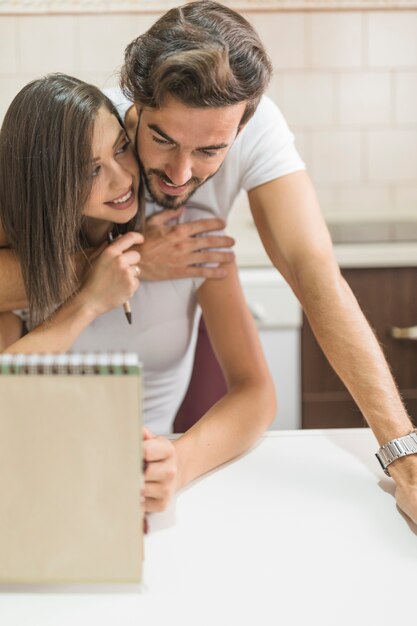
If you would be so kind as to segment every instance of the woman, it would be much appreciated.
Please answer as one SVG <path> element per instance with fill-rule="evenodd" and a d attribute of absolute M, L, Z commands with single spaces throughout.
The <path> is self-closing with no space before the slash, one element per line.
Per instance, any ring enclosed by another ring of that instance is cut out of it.
<path fill-rule="evenodd" d="M 143 283 L 131 300 L 133 323 L 129 327 L 119 307 L 98 318 L 96 306 L 89 314 L 90 294 L 74 296 L 51 316 L 54 307 L 71 294 L 76 284 L 74 258 L 87 248 L 104 245 L 109 232 L 131 227 L 137 213 L 136 201 L 138 169 L 120 121 L 110 102 L 94 87 L 64 76 L 55 75 L 36 81 L 22 90 L 10 107 L 0 134 L 0 194 L 8 185 L 11 200 L 0 208 L 5 233 L 20 259 L 27 289 L 32 321 L 39 326 L 7 349 L 14 352 L 124 349 L 137 351 L 144 365 L 144 419 L 153 431 L 166 434 L 172 430 L 173 420 L 187 388 L 192 366 L 189 347 L 194 341 L 198 303 L 202 308 L 211 339 L 228 383 L 228 392 L 196 425 L 174 442 L 145 431 L 145 458 L 148 462 L 145 477 L 144 499 L 146 511 L 163 510 L 174 492 L 199 476 L 245 451 L 269 425 L 275 413 L 274 390 L 251 316 L 245 304 L 234 267 L 221 282 L 189 279 Z M 138 260 L 125 245 L 127 236 L 138 237 L 130 232 L 110 246 L 130 269 Z M 25 125 L 14 147 L 16 164 L 9 166 L 5 147 L 15 131 Z M 23 180 L 27 189 L 26 203 L 19 202 L 19 190 Z M 59 259 L 57 275 L 50 276 L 55 256 L 64 256 Z M 13 216 L 17 205 L 23 211 L 18 219 Z M 37 145 L 37 137 L 44 137 L 44 148 Z M 187 220 L 199 212 L 187 210 Z M 49 113 L 27 116 L 32 110 Z M 40 179 L 43 185 L 41 194 L 36 188 Z M 107 280 L 109 292 L 113 289 L 113 280 Z M 50 245 L 54 252 L 45 263 Z M 99 248 L 99 258 L 108 253 Z M 68 278 L 65 273 L 67 267 L 72 268 Z M 64 210 L 56 213 L 58 203 Z M 39 168 L 35 178 L 32 168 Z M 34 142 L 27 147 L 27 138 Z M 39 274 L 32 268 L 40 266 Z M 48 297 L 43 301 L 43 289 Z M 80 296 L 84 309 L 80 311 Z"/>
<path fill-rule="evenodd" d="M 63 339 L 60 325 L 70 331 L 70 343 L 97 316 L 121 304 L 132 295 L 138 286 L 140 254 L 128 248 L 144 239 L 140 234 L 131 232 L 110 246 L 102 247 L 90 254 L 91 268 L 84 280 L 83 288 L 69 300 L 77 285 L 76 260 L 88 253 L 88 248 L 103 243 L 111 230 L 122 233 L 127 231 L 138 215 L 139 174 L 136 158 L 112 105 L 98 90 L 75 79 L 61 75 L 52 75 L 28 85 L 17 95 L 5 116 L 0 135 L 0 187 L 2 199 L 0 217 L 9 242 L 19 257 L 29 302 L 29 322 L 32 327 L 47 319 L 60 302 L 67 302 L 54 316 L 54 324 L 44 328 L 39 350 L 52 332 L 56 343 L 55 352 L 67 347 L 58 340 Z M 95 182 L 98 166 L 91 162 L 91 144 L 95 141 L 98 148 L 101 135 L 115 136 L 117 140 L 106 155 L 110 167 L 117 167 L 121 171 L 115 187 L 104 188 Z M 22 330 L 22 321 L 10 312 L 0 317 L 1 344 L 16 341 Z M 121 186 L 129 190 L 130 197 L 124 204 L 119 201 Z M 35 331 L 29 340 L 32 351 L 38 349 L 35 342 L 38 335 Z M 75 316 L 77 326 L 67 329 L 67 318 Z M 93 121 L 100 106 L 104 107 L 93 125 Z M 107 193 L 106 204 L 102 203 L 102 194 Z M 113 290 L 107 289 L 111 279 L 114 283 Z M 23 350 L 26 342 L 17 346 Z"/>

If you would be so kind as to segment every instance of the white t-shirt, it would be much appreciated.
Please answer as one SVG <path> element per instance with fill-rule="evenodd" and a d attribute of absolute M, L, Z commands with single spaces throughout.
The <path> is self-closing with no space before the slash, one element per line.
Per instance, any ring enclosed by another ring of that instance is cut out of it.
<path fill-rule="evenodd" d="M 219 171 L 196 191 L 188 202 L 190 206 L 201 208 L 226 219 L 236 197 L 242 189 L 248 191 L 260 185 L 290 173 L 306 168 L 294 145 L 294 137 L 278 107 L 267 96 L 263 96 L 253 116 L 239 134 L 230 149 Z M 123 120 L 132 104 L 118 88 L 104 90 L 106 94 L 113 102 Z"/>

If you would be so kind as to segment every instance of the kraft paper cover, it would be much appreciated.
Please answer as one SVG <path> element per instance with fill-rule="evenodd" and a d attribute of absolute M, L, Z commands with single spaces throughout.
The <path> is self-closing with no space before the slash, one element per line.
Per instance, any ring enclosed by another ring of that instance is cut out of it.
<path fill-rule="evenodd" d="M 142 512 L 140 506 L 140 492 L 142 476 L 142 435 L 140 419 L 140 381 L 138 376 L 14 376 L 2 375 L 0 381 L 0 582 L 90 582 L 140 582 L 142 551 Z"/>

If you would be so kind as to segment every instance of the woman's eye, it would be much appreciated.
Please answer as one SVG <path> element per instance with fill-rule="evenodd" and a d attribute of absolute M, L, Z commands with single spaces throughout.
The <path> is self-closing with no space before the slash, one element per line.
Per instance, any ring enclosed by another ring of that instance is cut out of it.
<path fill-rule="evenodd" d="M 97 177 L 101 169 L 101 165 L 99 165 L 95 167 L 92 172 L 92 177 Z"/>
<path fill-rule="evenodd" d="M 130 144 L 130 142 L 129 140 L 125 140 L 127 141 L 121 146 L 120 147 L 116 152 L 116 154 L 120 154 L 126 152 Z"/>

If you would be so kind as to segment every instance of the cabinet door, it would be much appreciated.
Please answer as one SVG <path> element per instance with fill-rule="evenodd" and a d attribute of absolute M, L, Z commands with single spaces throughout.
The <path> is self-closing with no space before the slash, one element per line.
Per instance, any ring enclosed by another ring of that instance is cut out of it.
<path fill-rule="evenodd" d="M 417 268 L 373 268 L 371 269 L 350 269 L 342 272 L 357 298 L 365 315 L 374 329 L 390 365 L 407 407 L 412 417 L 417 418 L 417 341 L 394 339 L 391 333 L 393 327 L 408 327 L 417 325 Z M 328 363 L 313 335 L 307 320 L 304 317 L 302 332 L 302 411 L 304 428 L 356 427 L 366 424 L 360 412 L 342 383 Z"/>

